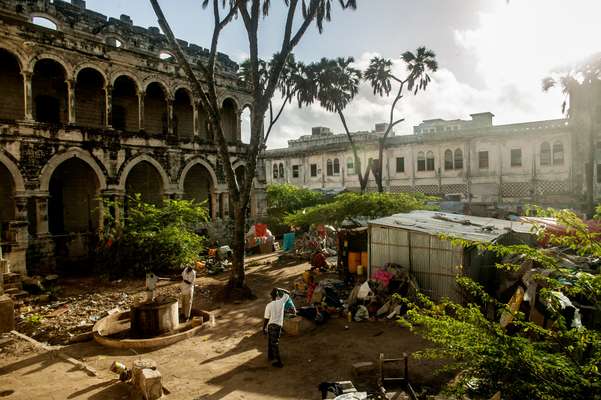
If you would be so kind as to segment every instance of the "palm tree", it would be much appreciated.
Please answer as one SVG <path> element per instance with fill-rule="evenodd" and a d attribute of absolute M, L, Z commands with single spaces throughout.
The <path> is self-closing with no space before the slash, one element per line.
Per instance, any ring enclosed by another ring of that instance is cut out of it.
<path fill-rule="evenodd" d="M 416 96 L 420 90 L 425 90 L 431 81 L 430 73 L 437 71 L 438 67 L 438 63 L 434 52 L 422 46 L 418 48 L 415 53 L 408 51 L 402 53 L 401 60 L 405 63 L 408 74 L 403 80 L 392 73 L 393 62 L 391 60 L 378 57 L 373 57 L 365 74 L 365 80 L 369 82 L 375 94 L 388 96 L 392 90 L 392 82 L 396 82 L 399 86 L 397 94 L 391 106 L 388 126 L 382 137 L 379 140 L 379 153 L 377 165 L 372 168 L 379 193 L 384 191 L 383 182 L 383 155 L 386 141 L 394 126 L 403 121 L 405 118 L 395 120 L 395 113 L 398 102 L 403 98 L 405 87 Z"/>
<path fill-rule="evenodd" d="M 568 116 L 572 125 L 579 126 L 579 131 L 588 133 L 584 139 L 581 135 L 575 137 L 576 153 L 585 154 L 585 203 L 583 208 L 589 216 L 593 215 L 595 210 L 594 197 L 595 185 L 594 181 L 595 165 L 595 126 L 594 115 L 599 102 L 595 97 L 595 86 L 601 84 L 601 56 L 596 54 L 572 70 L 559 77 L 547 77 L 542 80 L 542 88 L 545 92 L 554 88 L 559 87 L 564 97 L 561 107 L 562 113 Z M 579 98 L 578 106 L 574 108 L 573 99 Z"/>

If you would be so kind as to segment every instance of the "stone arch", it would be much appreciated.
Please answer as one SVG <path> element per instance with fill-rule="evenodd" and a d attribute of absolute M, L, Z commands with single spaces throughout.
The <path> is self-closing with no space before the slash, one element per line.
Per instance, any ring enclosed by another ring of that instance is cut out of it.
<path fill-rule="evenodd" d="M 145 93 L 146 92 L 149 86 L 154 83 L 159 85 L 161 86 L 167 100 L 173 97 L 168 84 L 162 79 L 158 77 L 153 75 L 153 76 L 148 77 L 142 81 L 142 89 Z"/>
<path fill-rule="evenodd" d="M 58 31 L 62 31 L 64 27 L 63 25 L 63 21 L 62 21 L 58 19 L 54 16 L 46 13 L 38 12 L 33 12 L 29 14 L 29 21 L 33 24 L 37 26 L 40 26 L 38 25 L 33 23 L 33 19 L 37 17 L 38 18 L 42 18 L 48 20 L 53 23 L 56 27 L 57 32 Z"/>
<path fill-rule="evenodd" d="M 195 165 L 199 164 L 205 167 L 209 173 L 211 177 L 213 184 L 216 186 L 219 182 L 216 175 L 213 165 L 207 160 L 203 158 L 197 156 L 188 161 L 181 171 L 178 183 L 179 190 L 182 191 L 184 190 L 184 181 L 190 169 Z"/>
<path fill-rule="evenodd" d="M 93 67 L 85 66 L 78 71 L 75 75 L 75 85 L 74 89 L 75 97 L 75 120 L 78 125 L 94 127 L 101 127 L 105 125 L 106 117 L 106 78 L 99 69 Z"/>
<path fill-rule="evenodd" d="M 2 151 L 0 151 L 0 164 L 2 164 L 6 167 L 9 172 L 11 176 L 13 181 L 14 187 L 16 193 L 21 193 L 25 192 L 25 182 L 16 162 Z"/>
<path fill-rule="evenodd" d="M 87 68 L 96 70 L 103 78 L 105 83 L 105 85 L 107 85 L 109 81 L 109 76 L 107 71 L 101 68 L 96 64 L 90 62 L 86 62 L 88 61 L 77 64 L 73 69 L 73 76 L 76 80 L 78 75 L 82 70 Z"/>
<path fill-rule="evenodd" d="M 45 52 L 41 52 L 33 56 L 28 63 L 28 71 L 34 71 L 35 65 L 39 62 L 43 60 L 52 60 L 60 64 L 63 68 L 65 72 L 65 79 L 70 81 L 74 77 L 73 73 L 73 69 L 71 64 L 61 57 L 54 54 Z"/>
<path fill-rule="evenodd" d="M 139 86 L 137 81 L 129 74 L 121 74 L 113 78 L 112 85 L 112 114 L 111 123 L 114 129 L 132 132 L 137 132 L 139 129 Z"/>
<path fill-rule="evenodd" d="M 33 116 L 36 121 L 57 124 L 64 124 L 69 121 L 68 86 L 67 82 L 70 78 L 69 72 L 66 68 L 64 63 L 57 61 L 57 57 L 41 57 L 32 64 L 33 72 L 31 80 L 33 112 Z"/>
<path fill-rule="evenodd" d="M 188 95 L 193 103 L 196 102 L 195 98 L 194 98 L 192 89 L 186 84 L 181 83 L 171 87 L 171 93 L 173 93 L 174 97 L 178 90 L 185 90 Z"/>
<path fill-rule="evenodd" d="M 201 158 L 195 158 L 184 167 L 178 185 L 181 189 L 184 199 L 189 200 L 193 200 L 199 203 L 206 200 L 209 216 L 214 217 L 215 205 L 216 187 L 218 182 L 214 171 L 211 165 L 205 160 Z"/>
<path fill-rule="evenodd" d="M 20 48 L 14 46 L 9 43 L 0 43 L 0 50 L 4 50 L 7 52 L 12 54 L 16 59 L 19 65 L 20 72 L 27 70 L 31 71 L 28 60 L 28 57 L 24 54 Z"/>
<path fill-rule="evenodd" d="M 238 121 L 239 115 L 239 110 L 238 102 L 232 97 L 228 97 L 223 100 L 222 105 L 221 112 L 222 126 L 224 131 L 224 135 L 227 141 L 235 141 L 239 139 Z"/>
<path fill-rule="evenodd" d="M 174 92 L 173 105 L 173 133 L 181 139 L 186 139 L 191 140 L 194 136 L 194 109 L 192 96 L 188 90 L 182 87 L 178 89 Z"/>
<path fill-rule="evenodd" d="M 240 110 L 240 137 L 238 138 L 242 143 L 249 144 L 251 139 L 252 131 L 252 105 L 248 103 L 245 103 Z"/>
<path fill-rule="evenodd" d="M 40 191 L 47 192 L 49 189 L 50 180 L 55 170 L 65 161 L 73 157 L 80 159 L 89 165 L 95 173 L 97 177 L 100 190 L 104 190 L 107 186 L 105 173 L 97 161 L 86 151 L 79 148 L 71 148 L 61 153 L 56 154 L 45 164 L 40 173 L 39 186 Z"/>
<path fill-rule="evenodd" d="M 6 95 L 0 96 L 0 119 L 18 120 L 24 118 L 24 93 L 22 64 L 17 55 L 11 51 L 0 47 L 0 86 Z"/>
<path fill-rule="evenodd" d="M 165 85 L 160 81 L 154 80 L 147 83 L 144 88 L 144 124 L 142 128 L 147 132 L 153 134 L 167 134 L 169 129 L 169 110 L 168 103 L 170 96 L 166 85 Z"/>
<path fill-rule="evenodd" d="M 168 175 L 160 163 L 154 158 L 147 154 L 141 154 L 128 161 L 122 168 L 120 175 L 119 182 L 119 188 L 124 191 L 127 177 L 133 168 L 139 163 L 145 161 L 155 167 L 161 178 L 163 186 L 164 191 L 169 189 L 171 184 L 170 179 Z"/>
<path fill-rule="evenodd" d="M 110 80 L 111 86 L 114 86 L 116 80 L 121 77 L 125 76 L 130 79 L 135 83 L 138 92 L 139 91 L 140 91 L 143 86 L 142 82 L 138 76 L 134 74 L 127 70 L 121 69 L 113 71 L 110 74 Z"/>

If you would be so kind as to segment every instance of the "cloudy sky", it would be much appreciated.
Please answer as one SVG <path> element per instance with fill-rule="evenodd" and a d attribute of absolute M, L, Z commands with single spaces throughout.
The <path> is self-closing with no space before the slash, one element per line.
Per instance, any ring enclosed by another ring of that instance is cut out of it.
<path fill-rule="evenodd" d="M 397 134 L 410 134 L 413 125 L 430 118 L 468 118 L 471 113 L 490 111 L 495 113 L 495 124 L 521 122 L 562 117 L 560 107 L 562 98 L 560 93 L 542 93 L 540 83 L 542 78 L 601 49 L 600 0 L 358 0 L 358 9 L 354 11 L 337 11 L 321 36 L 312 28 L 295 51 L 296 57 L 308 63 L 324 57 L 353 56 L 359 68 L 366 68 L 370 58 L 376 55 L 397 59 L 401 53 L 423 45 L 435 51 L 440 67 L 426 93 L 407 97 L 399 104 L 397 115 L 407 120 L 396 128 Z M 200 8 L 200 0 L 162 0 L 163 8 L 177 36 L 202 46 L 208 46 L 212 27 L 211 16 Z M 285 147 L 288 140 L 310 132 L 311 126 L 327 126 L 340 133 L 342 128 L 337 116 L 315 106 L 302 110 L 293 105 L 288 107 L 269 140 L 269 148 Z M 387 120 L 391 99 L 374 97 L 366 84 L 347 111 L 350 130 L 371 130 L 375 123 Z M 128 13 L 139 26 L 157 26 L 156 19 L 147 0 L 87 0 L 87 7 L 111 16 Z M 282 12 L 277 1 L 273 1 L 274 8 L 270 16 L 262 21 L 260 53 L 267 58 L 277 48 L 282 29 Z M 248 42 L 240 20 L 235 20 L 223 34 L 220 49 L 237 62 L 248 55 Z M 398 61 L 395 67 L 400 75 L 405 72 L 402 64 Z"/>

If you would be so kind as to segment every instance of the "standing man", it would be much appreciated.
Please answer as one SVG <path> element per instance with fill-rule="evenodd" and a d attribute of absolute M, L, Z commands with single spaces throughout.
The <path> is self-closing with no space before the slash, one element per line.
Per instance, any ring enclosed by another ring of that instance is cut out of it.
<path fill-rule="evenodd" d="M 196 277 L 196 273 L 194 269 L 189 265 L 182 272 L 181 294 L 182 302 L 182 312 L 184 316 L 185 321 L 188 321 L 190 317 L 193 297 L 194 287 L 194 282 Z"/>
<path fill-rule="evenodd" d="M 263 329 L 263 333 L 268 335 L 268 361 L 275 361 L 271 364 L 275 367 L 282 368 L 283 364 L 281 360 L 279 349 L 279 340 L 282 330 L 284 315 L 284 308 L 289 298 L 289 294 L 284 290 L 273 288 L 271 292 L 272 301 L 268 303 L 265 309 Z M 280 290 L 283 294 L 280 295 Z"/>

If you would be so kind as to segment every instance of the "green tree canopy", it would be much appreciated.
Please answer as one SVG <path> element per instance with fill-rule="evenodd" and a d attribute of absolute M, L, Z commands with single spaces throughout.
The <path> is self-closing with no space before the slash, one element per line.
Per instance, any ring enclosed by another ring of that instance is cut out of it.
<path fill-rule="evenodd" d="M 404 193 L 368 193 L 364 194 L 354 193 L 342 193 L 329 202 L 304 209 L 288 215 L 283 219 L 286 224 L 294 226 L 309 226 L 317 224 L 325 224 L 340 227 L 345 220 L 355 220 L 363 218 L 371 219 L 420 209 L 432 209 L 425 203 L 431 198 L 419 193 L 414 194 Z"/>

